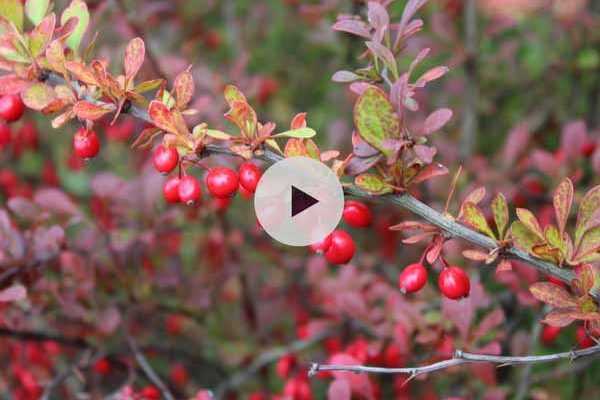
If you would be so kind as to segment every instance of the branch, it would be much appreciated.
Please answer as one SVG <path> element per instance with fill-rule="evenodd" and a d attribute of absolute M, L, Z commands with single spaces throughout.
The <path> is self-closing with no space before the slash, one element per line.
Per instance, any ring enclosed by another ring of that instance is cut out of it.
<path fill-rule="evenodd" d="M 409 375 L 409 379 L 413 379 L 416 376 L 437 371 L 464 364 L 479 363 L 490 363 L 499 364 L 498 367 L 513 365 L 521 365 L 547 363 L 566 359 L 573 361 L 579 358 L 600 354 L 600 344 L 592 347 L 579 350 L 546 355 L 532 356 L 496 356 L 470 353 L 457 350 L 452 359 L 443 360 L 432 364 L 419 367 L 405 368 L 387 368 L 358 365 L 347 365 L 325 364 L 313 363 L 308 376 L 313 376 L 321 371 L 339 371 L 361 373 L 390 374 L 404 374 Z"/>
<path fill-rule="evenodd" d="M 130 348 L 137 362 L 147 377 L 161 392 L 163 397 L 167 400 L 174 400 L 173 396 L 167 387 L 164 383 L 152 368 L 138 347 L 135 341 L 131 336 L 127 334 L 127 340 Z"/>

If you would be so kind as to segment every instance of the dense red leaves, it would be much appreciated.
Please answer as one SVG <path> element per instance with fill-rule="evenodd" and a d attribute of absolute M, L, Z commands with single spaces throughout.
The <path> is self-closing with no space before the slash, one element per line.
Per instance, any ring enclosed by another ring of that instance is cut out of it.
<path fill-rule="evenodd" d="M 24 112 L 24 105 L 21 99 L 18 95 L 5 95 L 0 97 L 0 119 L 1 119 L 7 122 L 12 122 L 16 121 L 20 119 Z"/>
<path fill-rule="evenodd" d="M 178 187 L 178 192 L 180 201 L 188 205 L 192 205 L 200 200 L 201 196 L 201 190 L 199 182 L 194 176 L 188 175 L 181 178 Z"/>
<path fill-rule="evenodd" d="M 443 269 L 439 276 L 438 282 L 438 286 L 443 295 L 450 299 L 454 300 L 466 297 L 469 295 L 470 289 L 470 282 L 469 278 L 461 268 L 454 266 L 450 266 Z"/>
<path fill-rule="evenodd" d="M 336 265 L 346 264 L 353 258 L 355 251 L 355 243 L 351 236 L 346 232 L 342 230 L 335 230 L 331 235 L 331 243 L 325 253 L 325 257 L 329 263 Z"/>
<path fill-rule="evenodd" d="M 80 128 L 75 134 L 73 138 L 73 149 L 75 154 L 79 157 L 85 159 L 89 159 L 94 157 L 98 154 L 100 147 L 100 142 L 97 135 L 94 130 L 89 130 L 84 128 Z"/>
<path fill-rule="evenodd" d="M 155 150 L 153 156 L 153 163 L 155 167 L 158 172 L 166 174 L 171 172 L 177 165 L 179 161 L 179 155 L 176 149 L 172 147 L 168 147 L 161 144 Z"/>
<path fill-rule="evenodd" d="M 343 211 L 343 218 L 345 222 L 349 225 L 353 227 L 359 228 L 363 228 L 369 226 L 372 221 L 372 214 L 368 206 L 361 202 L 353 200 L 348 200 L 345 204 Z"/>
<path fill-rule="evenodd" d="M 249 192 L 254 193 L 255 191 L 261 176 L 261 171 L 254 163 L 250 162 L 245 162 L 240 165 L 238 172 L 240 185 Z"/>
<path fill-rule="evenodd" d="M 214 197 L 221 198 L 225 198 L 230 197 L 235 194 L 238 189 L 239 181 L 237 173 L 231 169 L 226 167 L 216 167 L 209 170 L 206 178 L 206 182 L 208 190 Z"/>
<path fill-rule="evenodd" d="M 423 288 L 426 284 L 428 275 L 427 270 L 421 263 L 415 263 L 406 267 L 400 274 L 398 278 L 398 284 L 401 290 L 405 293 L 411 293 L 416 292 Z"/>

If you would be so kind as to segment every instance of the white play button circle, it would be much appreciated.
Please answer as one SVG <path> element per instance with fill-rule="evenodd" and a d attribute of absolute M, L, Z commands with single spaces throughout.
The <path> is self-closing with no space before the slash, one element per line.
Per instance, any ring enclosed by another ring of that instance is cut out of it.
<path fill-rule="evenodd" d="M 344 205 L 344 196 L 342 187 L 335 173 L 323 163 L 307 157 L 291 157 L 279 161 L 266 170 L 258 184 L 254 198 L 255 211 L 260 224 L 271 237 L 278 241 L 291 246 L 307 246 L 323 239 L 335 229 L 341 218 Z"/>

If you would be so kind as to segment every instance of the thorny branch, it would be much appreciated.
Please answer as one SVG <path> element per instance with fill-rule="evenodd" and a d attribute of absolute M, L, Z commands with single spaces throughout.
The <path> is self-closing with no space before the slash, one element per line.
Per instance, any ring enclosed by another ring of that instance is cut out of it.
<path fill-rule="evenodd" d="M 147 377 L 161 392 L 163 397 L 167 400 L 174 400 L 173 396 L 165 384 L 156 373 L 150 365 L 140 350 L 135 341 L 130 335 L 127 335 L 127 340 L 130 348 L 136 360 L 140 367 L 144 372 Z"/>

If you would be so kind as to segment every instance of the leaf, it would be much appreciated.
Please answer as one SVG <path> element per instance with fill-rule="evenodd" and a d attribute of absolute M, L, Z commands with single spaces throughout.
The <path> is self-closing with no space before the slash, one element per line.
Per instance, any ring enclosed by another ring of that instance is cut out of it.
<path fill-rule="evenodd" d="M 22 95 L 22 99 L 25 105 L 30 108 L 36 110 L 40 111 L 48 106 L 56 99 L 56 95 L 53 89 L 49 86 L 43 83 L 35 83 L 28 88 L 28 89 L 24 91 Z"/>
<path fill-rule="evenodd" d="M 348 381 L 344 379 L 335 379 L 329 386 L 327 393 L 327 400 L 351 400 L 351 390 Z"/>
<path fill-rule="evenodd" d="M 231 108 L 234 102 L 238 101 L 247 102 L 246 98 L 243 94 L 236 86 L 232 85 L 227 85 L 224 90 L 224 95 L 225 99 Z"/>
<path fill-rule="evenodd" d="M 72 61 L 66 61 L 64 64 L 68 71 L 75 76 L 75 78 L 87 84 L 96 86 L 100 85 L 97 79 L 93 70 L 84 64 L 80 62 Z"/>
<path fill-rule="evenodd" d="M 587 231 L 581 239 L 579 244 L 576 249 L 575 259 L 580 259 L 587 256 L 600 250 L 600 227 L 596 227 Z"/>
<path fill-rule="evenodd" d="M 47 12 L 49 7 L 50 0 L 27 0 L 25 4 L 25 13 L 29 19 L 34 25 L 38 25 L 39 22 L 43 19 Z"/>
<path fill-rule="evenodd" d="M 81 0 L 73 0 L 70 4 L 63 12 L 61 19 L 61 24 L 65 24 L 70 18 L 75 17 L 78 19 L 77 24 L 73 31 L 69 36 L 66 41 L 67 46 L 77 53 L 84 34 L 85 34 L 90 20 L 88 9 L 86 3 Z"/>
<path fill-rule="evenodd" d="M 232 136 L 224 132 L 218 130 L 206 129 L 206 134 L 211 137 L 220 140 L 227 140 L 231 139 Z"/>
<path fill-rule="evenodd" d="M 136 37 L 129 42 L 127 46 L 125 51 L 124 62 L 124 68 L 126 81 L 129 82 L 133 80 L 139 71 L 144 61 L 145 57 L 145 45 L 143 39 Z"/>
<path fill-rule="evenodd" d="M 339 71 L 335 72 L 331 79 L 332 81 L 340 83 L 346 83 L 353 82 L 360 79 L 360 76 L 350 71 L 340 70 L 342 71 Z"/>
<path fill-rule="evenodd" d="M 405 28 L 414 15 L 428 0 L 409 0 L 404 9 L 401 19 L 399 29 L 398 27 L 399 32 L 403 32 Z"/>
<path fill-rule="evenodd" d="M 307 126 L 306 117 L 307 117 L 307 113 L 297 113 L 293 118 L 290 124 L 290 128 L 292 129 L 296 129 L 303 128 Z"/>
<path fill-rule="evenodd" d="M 446 108 L 442 108 L 435 111 L 429 115 L 426 119 L 424 123 L 423 131 L 426 136 L 442 128 L 452 117 L 453 113 L 450 109 Z"/>
<path fill-rule="evenodd" d="M 62 43 L 58 40 L 55 40 L 50 43 L 46 49 L 45 55 L 50 68 L 55 71 L 65 76 L 67 72 L 65 65 L 65 58 L 64 51 Z"/>
<path fill-rule="evenodd" d="M 489 254 L 485 252 L 479 250 L 467 249 L 462 252 L 462 255 L 466 258 L 471 260 L 476 261 L 482 262 L 487 260 Z"/>
<path fill-rule="evenodd" d="M 367 41 L 366 44 L 367 48 L 371 51 L 374 56 L 380 59 L 387 65 L 389 69 L 394 70 L 397 68 L 396 60 L 392 52 L 386 47 L 380 43 L 373 41 Z"/>
<path fill-rule="evenodd" d="M 560 234 L 562 236 L 564 232 L 571 208 L 573 200 L 573 184 L 569 178 L 565 178 L 559 185 L 554 192 L 553 201 L 555 212 Z"/>
<path fill-rule="evenodd" d="M 151 119 L 154 124 L 161 129 L 170 133 L 177 134 L 178 132 L 176 124 L 174 120 L 173 113 L 167 107 L 167 106 L 160 101 L 154 99 L 150 104 L 148 109 L 148 113 Z"/>
<path fill-rule="evenodd" d="M 146 128 L 139 134 L 135 140 L 131 145 L 132 148 L 145 148 L 152 144 L 154 138 L 161 133 L 160 129 L 153 127 L 149 127 L 151 128 Z"/>
<path fill-rule="evenodd" d="M 176 96 L 176 107 L 181 110 L 185 109 L 193 97 L 194 93 L 194 81 L 191 73 L 187 70 L 178 75 L 175 80 L 174 84 L 174 88 Z"/>
<path fill-rule="evenodd" d="M 345 173 L 351 176 L 355 176 L 367 171 L 368 170 L 373 167 L 376 163 L 380 161 L 383 156 L 379 151 L 376 155 L 368 157 L 362 157 L 352 156 L 347 164 L 345 169 Z"/>
<path fill-rule="evenodd" d="M 598 185 L 589 190 L 584 196 L 580 203 L 578 211 L 575 234 L 575 244 L 577 246 L 587 227 L 588 223 L 592 218 L 600 206 L 600 185 Z"/>
<path fill-rule="evenodd" d="M 310 128 L 303 128 L 295 129 L 279 133 L 272 135 L 273 138 L 284 137 L 296 138 L 301 139 L 306 139 L 314 137 L 316 135 L 316 131 Z"/>
<path fill-rule="evenodd" d="M 531 253 L 537 257 L 555 263 L 560 263 L 561 259 L 560 250 L 546 243 L 539 244 L 532 246 Z"/>
<path fill-rule="evenodd" d="M 367 173 L 356 176 L 354 184 L 361 189 L 371 194 L 380 195 L 388 193 L 392 193 L 393 189 L 390 185 L 383 181 L 383 179 L 374 174 Z"/>
<path fill-rule="evenodd" d="M 449 171 L 446 167 L 438 163 L 433 163 L 420 170 L 418 174 L 411 180 L 411 184 L 415 184 L 431 179 L 435 177 L 447 175 Z"/>
<path fill-rule="evenodd" d="M 426 84 L 430 82 L 438 79 L 445 75 L 449 70 L 447 66 L 439 66 L 431 69 L 426 72 L 416 81 L 415 86 L 419 88 L 426 86 Z"/>
<path fill-rule="evenodd" d="M 550 282 L 538 282 L 531 285 L 529 289 L 532 295 L 538 300 L 555 307 L 560 308 L 576 307 L 578 302 L 562 287 Z"/>
<path fill-rule="evenodd" d="M 23 32 L 23 18 L 24 12 L 23 5 L 21 0 L 0 0 L 0 16 L 5 17 L 8 21 L 12 22 L 19 32 Z M 0 29 L 0 34 L 2 33 Z"/>
<path fill-rule="evenodd" d="M 393 108 L 384 91 L 374 86 L 369 86 L 360 96 L 357 101 L 354 108 L 354 121 L 359 134 L 368 143 L 388 156 L 392 154 L 383 144 L 385 140 L 399 138 L 400 128 L 400 122 L 398 117 L 394 112 Z"/>
<path fill-rule="evenodd" d="M 11 286 L 7 288 L 0 291 L 0 303 L 8 303 L 21 300 L 27 298 L 27 290 L 22 284 L 16 283 Z"/>
<path fill-rule="evenodd" d="M 558 327 L 563 327 L 567 326 L 573 322 L 574 318 L 570 314 L 568 310 L 553 310 L 545 316 L 541 322 L 551 326 Z"/>
<path fill-rule="evenodd" d="M 581 294 L 587 294 L 594 287 L 596 275 L 593 267 L 589 264 L 583 264 L 576 269 L 576 273 L 577 279 L 580 283 L 579 288 Z"/>
<path fill-rule="evenodd" d="M 555 225 L 547 225 L 544 230 L 544 236 L 549 245 L 559 250 L 563 256 L 566 254 L 566 245 L 563 240 L 558 229 Z"/>
<path fill-rule="evenodd" d="M 368 20 L 372 27 L 379 30 L 384 28 L 388 26 L 390 22 L 389 15 L 385 7 L 378 3 L 374 1 L 369 1 L 367 14 Z"/>
<path fill-rule="evenodd" d="M 509 218 L 509 214 L 508 207 L 506 199 L 502 193 L 498 193 L 491 203 L 491 208 L 494 216 L 494 220 L 498 231 L 499 237 L 502 241 L 505 235 L 506 229 L 508 226 Z"/>
<path fill-rule="evenodd" d="M 432 146 L 420 145 L 414 145 L 413 149 L 417 157 L 422 161 L 427 164 L 430 164 L 435 156 L 437 152 L 436 148 Z"/>
<path fill-rule="evenodd" d="M 492 330 L 503 324 L 505 320 L 505 316 L 503 310 L 500 308 L 498 308 L 493 311 L 485 316 L 481 321 L 473 334 L 474 342 L 480 339 L 487 334 Z"/>
<path fill-rule="evenodd" d="M 164 80 L 162 79 L 155 79 L 153 80 L 145 81 L 135 86 L 133 90 L 137 93 L 141 94 L 157 89 L 162 84 Z"/>
<path fill-rule="evenodd" d="M 540 239 L 544 239 L 544 235 L 540 225 L 537 219 L 533 213 L 526 209 L 520 208 L 516 209 L 517 216 L 522 223 L 532 232 L 537 235 Z"/>
<path fill-rule="evenodd" d="M 42 20 L 34 29 L 31 33 L 29 39 L 29 49 L 32 56 L 36 58 L 40 55 L 45 52 L 54 32 L 56 21 L 56 17 L 54 13 L 52 13 Z"/>
<path fill-rule="evenodd" d="M 539 236 L 534 233 L 524 224 L 520 221 L 515 221 L 511 224 L 510 231 L 510 235 L 514 240 L 516 245 L 521 248 L 531 253 L 533 247 L 538 244 L 540 240 Z"/>
<path fill-rule="evenodd" d="M 10 95 L 19 94 L 32 84 L 27 80 L 21 78 L 13 74 L 8 74 L 6 75 L 0 76 L 0 95 Z"/>
<path fill-rule="evenodd" d="M 232 122 L 237 126 L 244 137 L 248 138 L 252 138 L 256 135 L 257 119 L 256 112 L 251 108 L 247 102 L 239 100 L 233 100 L 230 105 L 230 110 L 225 114 L 225 118 Z"/>
<path fill-rule="evenodd" d="M 371 37 L 370 31 L 371 31 L 370 27 L 364 22 L 359 20 L 351 19 L 340 19 L 332 26 L 332 30 L 350 33 L 365 38 L 370 39 Z"/>
<path fill-rule="evenodd" d="M 512 271 L 513 267 L 512 268 L 512 264 L 509 260 L 503 259 L 498 263 L 495 273 L 496 272 L 497 273 L 501 272 Z"/>
<path fill-rule="evenodd" d="M 465 203 L 463 209 L 462 220 L 474 228 L 488 236 L 495 239 L 496 237 L 495 235 L 489 226 L 485 217 L 482 212 L 475 204 L 471 203 Z"/>
<path fill-rule="evenodd" d="M 81 213 L 78 207 L 63 191 L 52 188 L 41 189 L 36 192 L 33 199 L 36 204 L 43 209 L 57 214 L 78 215 Z"/>
<path fill-rule="evenodd" d="M 97 105 L 84 100 L 81 100 L 74 104 L 73 108 L 73 112 L 81 119 L 93 121 L 99 119 L 108 113 L 115 110 L 115 106 L 113 104 Z"/>

